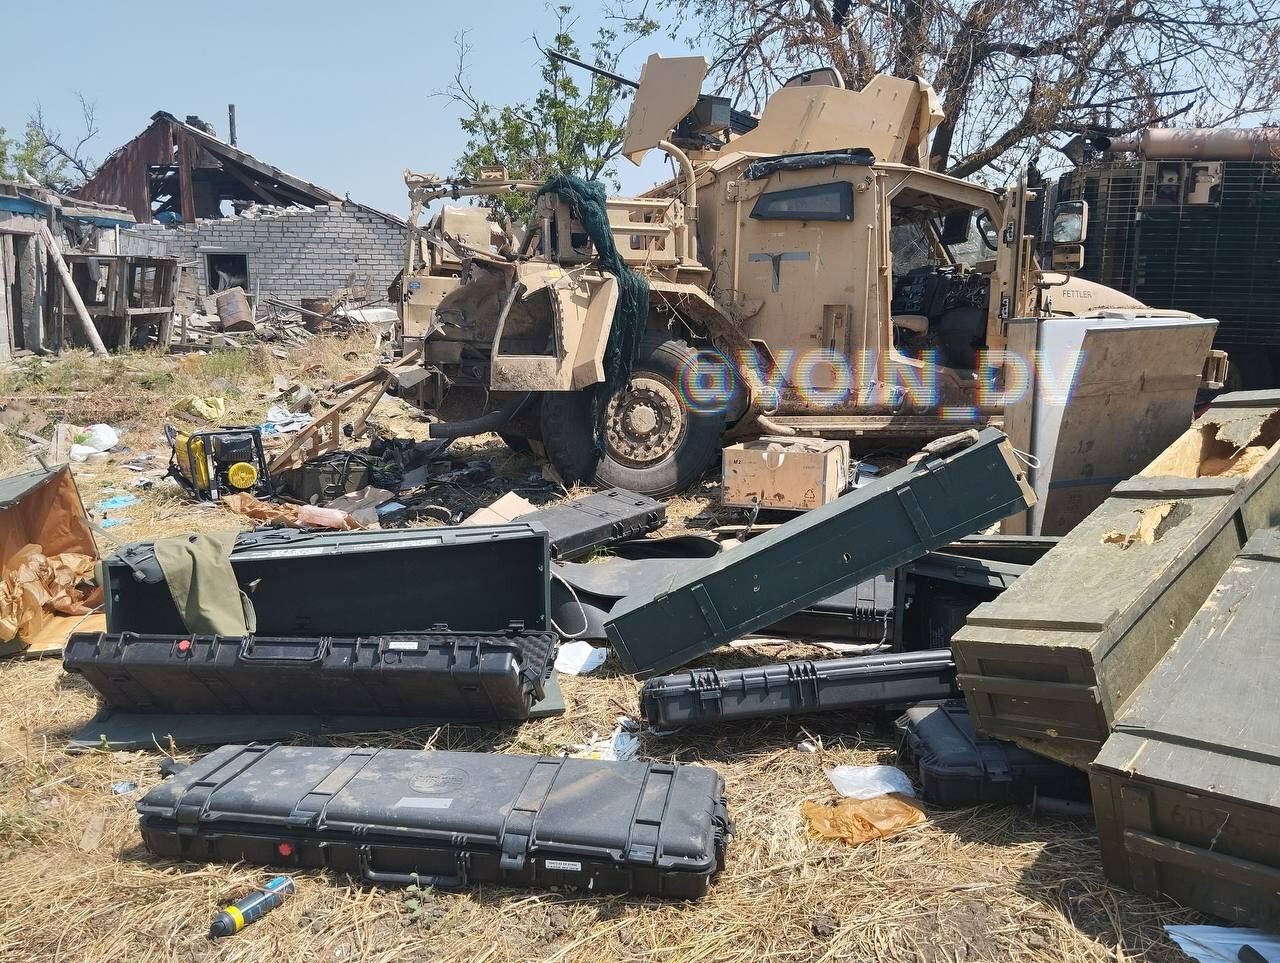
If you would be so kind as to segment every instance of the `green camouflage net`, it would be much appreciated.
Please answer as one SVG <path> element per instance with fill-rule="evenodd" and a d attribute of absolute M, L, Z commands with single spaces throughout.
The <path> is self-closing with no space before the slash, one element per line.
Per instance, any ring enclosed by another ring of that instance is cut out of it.
<path fill-rule="evenodd" d="M 569 206 L 573 216 L 580 220 L 594 248 L 600 269 L 616 277 L 619 287 L 618 301 L 606 345 L 603 361 L 605 381 L 596 387 L 592 407 L 597 449 L 602 451 L 604 443 L 603 416 L 609 400 L 629 382 L 648 315 L 649 287 L 646 278 L 627 267 L 617 248 L 609 225 L 604 187 L 598 182 L 588 181 L 576 175 L 553 175 L 538 192 L 538 197 L 551 192 Z"/>

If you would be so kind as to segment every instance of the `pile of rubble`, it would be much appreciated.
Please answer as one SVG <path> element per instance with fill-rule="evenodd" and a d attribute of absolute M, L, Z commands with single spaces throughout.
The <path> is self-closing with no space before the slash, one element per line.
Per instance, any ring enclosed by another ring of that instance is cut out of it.
<path fill-rule="evenodd" d="M 394 333 L 397 316 L 393 308 L 376 306 L 386 300 L 382 297 L 370 298 L 367 289 L 342 288 L 329 299 L 304 299 L 304 304 L 294 304 L 275 297 L 263 297 L 260 304 L 253 304 L 244 289 L 237 285 L 200 300 L 200 309 L 181 317 L 175 328 L 170 351 L 204 350 L 245 347 L 250 341 L 264 341 L 284 347 L 303 344 L 321 333 L 342 337 L 358 332 L 375 332 L 378 345 Z"/>

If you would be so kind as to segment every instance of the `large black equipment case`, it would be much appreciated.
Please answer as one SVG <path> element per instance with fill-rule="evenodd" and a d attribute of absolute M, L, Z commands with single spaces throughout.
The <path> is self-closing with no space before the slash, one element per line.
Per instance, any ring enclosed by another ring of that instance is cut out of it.
<path fill-rule="evenodd" d="M 1076 801 L 1089 799 L 1089 786 L 1084 774 L 1074 768 L 1034 754 L 1008 742 L 988 737 L 976 732 L 965 707 L 932 705 L 912 707 L 895 723 L 901 735 L 900 754 L 915 761 L 918 768 L 924 801 L 938 806 L 959 808 L 987 804 L 1029 803 L 1038 795 Z"/>
<path fill-rule="evenodd" d="M 712 769 L 687 765 L 461 752 L 250 745 L 221 747 L 147 793 L 137 806 L 144 845 L 157 856 L 203 861 L 238 861 L 294 867 L 323 867 L 359 875 L 372 882 L 460 887 L 478 881 L 528 886 L 561 886 L 679 898 L 700 898 L 722 866 L 732 828 L 725 811 L 723 779 Z"/>
<path fill-rule="evenodd" d="M 646 680 L 641 692 L 641 711 L 648 723 L 662 727 L 712 723 L 725 720 L 914 703 L 925 700 L 943 700 L 957 696 L 954 665 L 948 650 L 935 650 L 905 654 L 892 654 L 813 661 L 797 661 L 736 670 L 698 669 Z"/>
<path fill-rule="evenodd" d="M 894 648 L 900 650 L 948 648 L 952 636 L 963 627 L 969 614 L 979 605 L 997 597 L 1028 569 L 1029 565 L 968 557 L 952 553 L 950 545 L 946 550 L 932 552 L 899 568 L 894 577 Z"/>
<path fill-rule="evenodd" d="M 963 448 L 922 459 L 750 540 L 741 547 L 682 569 L 681 573 L 622 600 L 611 612 L 604 628 L 624 670 L 646 677 L 670 671 L 723 644 L 759 630 L 810 605 L 1027 508 L 1035 499 L 1009 442 L 1000 430 L 987 428 Z"/>
<path fill-rule="evenodd" d="M 518 521 L 540 525 L 548 531 L 552 556 L 560 560 L 571 560 L 585 556 L 595 549 L 624 540 L 642 537 L 662 527 L 667 521 L 666 505 L 649 497 L 618 489 L 610 489 L 572 500 L 561 501 L 520 517 Z"/>
<path fill-rule="evenodd" d="M 436 717 L 468 721 L 519 720 L 527 718 L 533 703 L 543 697 L 543 683 L 554 659 L 557 636 L 550 632 L 470 635 L 443 631 L 378 637 L 270 637 L 224 638 L 205 636 L 73 633 L 64 650 L 64 668 L 85 678 L 112 707 L 139 712 L 168 713 L 323 713 Z"/>
<path fill-rule="evenodd" d="M 803 610 L 787 616 L 758 632 L 762 635 L 813 640 L 876 643 L 891 642 L 893 637 L 894 583 L 893 577 L 878 575 L 828 598 L 812 603 Z"/>
<path fill-rule="evenodd" d="M 425 632 L 441 625 L 460 633 L 502 632 L 514 627 L 534 633 L 549 629 L 549 553 L 547 532 L 535 525 L 518 522 L 506 525 L 361 532 L 324 533 L 282 529 L 239 534 L 230 559 L 241 589 L 251 598 L 259 636 L 375 636 L 401 632 Z M 149 542 L 128 545 L 103 561 L 107 631 L 177 635 L 185 629 Z"/>

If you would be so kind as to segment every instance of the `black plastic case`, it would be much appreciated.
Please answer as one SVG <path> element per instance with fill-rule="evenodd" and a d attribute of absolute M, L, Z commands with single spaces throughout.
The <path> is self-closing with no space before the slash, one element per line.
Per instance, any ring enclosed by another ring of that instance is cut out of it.
<path fill-rule="evenodd" d="M 892 576 L 878 575 L 830 597 L 813 603 L 804 609 L 786 617 L 759 631 L 759 635 L 815 640 L 876 643 L 893 641 L 894 583 Z"/>
<path fill-rule="evenodd" d="M 264 636 L 363 636 L 426 631 L 442 624 L 457 632 L 502 632 L 515 624 L 532 633 L 549 629 L 549 552 L 547 531 L 536 525 L 517 522 L 506 525 L 361 532 L 325 533 L 278 529 L 239 534 L 230 557 L 240 588 L 248 594 L 257 616 L 257 634 Z M 178 634 L 185 629 L 148 541 L 125 546 L 102 563 L 107 631 Z"/>
<path fill-rule="evenodd" d="M 520 517 L 519 521 L 537 524 L 546 529 L 549 535 L 552 557 L 561 560 L 571 560 L 585 556 L 595 549 L 624 540 L 641 537 L 659 529 L 667 522 L 667 510 L 665 504 L 648 497 L 620 489 L 610 489 L 572 500 L 562 501 Z"/>
<path fill-rule="evenodd" d="M 894 647 L 899 650 L 914 650 L 949 647 L 952 636 L 964 626 L 968 616 L 978 605 L 995 598 L 1016 581 L 1030 565 L 969 557 L 951 552 L 952 545 L 945 550 L 930 553 L 899 568 L 894 580 Z"/>
<path fill-rule="evenodd" d="M 137 712 L 172 713 L 339 713 L 434 717 L 472 721 L 527 719 L 532 704 L 543 697 L 543 683 L 554 660 L 557 637 L 553 632 L 470 635 L 442 631 L 394 636 L 331 638 L 266 637 L 228 638 L 205 636 L 73 633 L 64 650 L 64 668 L 88 680 L 110 706 Z"/>
<path fill-rule="evenodd" d="M 948 650 L 810 661 L 798 661 L 737 670 L 700 669 L 649 679 L 640 691 L 641 712 L 649 723 L 663 728 L 728 720 L 913 703 L 925 700 L 944 700 L 956 696 L 953 664 Z"/>
<path fill-rule="evenodd" d="M 723 779 L 713 770 L 699 766 L 461 752 L 250 745 L 222 747 L 148 792 L 137 805 L 143 842 L 154 855 L 199 861 L 244 861 L 288 867 L 325 867 L 358 875 L 373 883 L 457 887 L 481 881 L 526 886 L 568 886 L 592 890 L 680 898 L 700 898 L 722 866 L 732 829 L 725 812 Z"/>
<path fill-rule="evenodd" d="M 924 801 L 938 806 L 959 808 L 984 804 L 1028 803 L 1037 795 L 1072 800 L 1089 800 L 1089 784 L 1084 772 L 1034 754 L 1008 742 L 977 733 L 964 706 L 936 705 L 911 708 L 896 723 L 902 738 L 899 752 L 918 766 Z"/>

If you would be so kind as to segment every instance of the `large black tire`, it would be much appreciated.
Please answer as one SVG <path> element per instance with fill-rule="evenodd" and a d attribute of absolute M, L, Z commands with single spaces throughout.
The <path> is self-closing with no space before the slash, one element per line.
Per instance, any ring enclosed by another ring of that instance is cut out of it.
<path fill-rule="evenodd" d="M 630 382 L 613 401 L 607 421 L 607 445 L 602 455 L 596 451 L 591 414 L 592 390 L 548 393 L 543 396 L 541 427 L 547 458 L 564 482 L 616 487 L 652 497 L 665 497 L 684 491 L 696 483 L 720 451 L 725 415 L 723 410 L 702 410 L 690 407 L 680 389 L 682 370 L 698 362 L 699 352 L 684 341 L 647 333 L 642 339 Z"/>
<path fill-rule="evenodd" d="M 525 437 L 503 432 L 497 432 L 498 436 L 513 453 L 520 454 L 526 454 L 530 453 L 532 449 L 529 439 Z"/>

